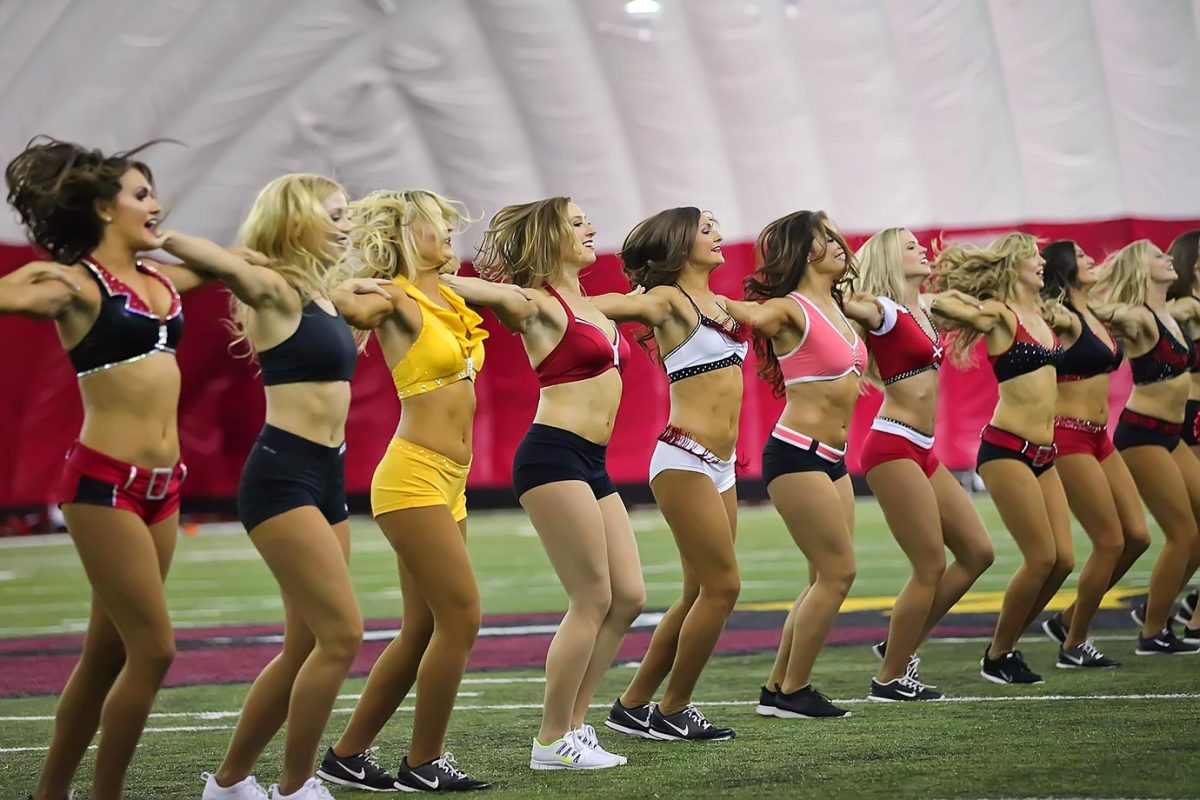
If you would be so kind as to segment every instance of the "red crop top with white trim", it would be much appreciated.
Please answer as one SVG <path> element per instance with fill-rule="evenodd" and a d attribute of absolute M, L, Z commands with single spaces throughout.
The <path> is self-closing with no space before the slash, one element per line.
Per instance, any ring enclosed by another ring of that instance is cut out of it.
<path fill-rule="evenodd" d="M 614 323 L 611 339 L 604 330 L 595 324 L 576 316 L 558 292 L 546 284 L 545 289 L 561 304 L 566 314 L 567 322 L 563 337 L 554 348 L 535 368 L 540 387 L 545 387 L 585 380 L 602 374 L 610 369 L 615 368 L 622 373 L 628 363 L 632 351 Z"/>
<path fill-rule="evenodd" d="M 867 344 L 885 386 L 931 370 L 938 370 L 943 360 L 944 350 L 941 333 L 924 307 L 919 305 L 933 331 L 932 336 L 918 321 L 908 308 L 886 297 L 881 296 L 876 298 L 883 311 L 883 323 L 878 330 L 868 331 Z"/>

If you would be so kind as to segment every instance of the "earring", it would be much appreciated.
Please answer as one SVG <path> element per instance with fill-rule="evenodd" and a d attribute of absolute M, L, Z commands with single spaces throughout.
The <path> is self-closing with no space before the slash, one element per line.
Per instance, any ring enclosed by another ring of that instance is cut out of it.
<path fill-rule="evenodd" d="M 111 223 L 112 221 L 112 217 L 107 215 L 105 215 L 101 218 L 107 223 Z"/>

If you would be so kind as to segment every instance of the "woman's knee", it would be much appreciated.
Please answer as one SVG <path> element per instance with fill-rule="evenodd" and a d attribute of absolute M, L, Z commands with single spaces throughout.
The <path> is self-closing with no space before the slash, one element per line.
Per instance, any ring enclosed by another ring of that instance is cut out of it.
<path fill-rule="evenodd" d="M 728 610 L 732 610 L 740 594 L 741 585 L 739 572 L 735 569 L 712 577 L 701 585 L 701 593 L 707 602 L 719 605 Z"/>
<path fill-rule="evenodd" d="M 611 586 L 607 583 L 589 582 L 586 587 L 580 587 L 569 593 L 569 613 L 578 618 L 582 618 L 600 625 L 609 614 L 612 607 L 614 598 Z"/>
<path fill-rule="evenodd" d="M 634 585 L 613 587 L 611 595 L 611 603 L 607 618 L 626 624 L 631 624 L 641 613 L 645 606 L 646 600 L 644 584 L 639 581 Z"/>
<path fill-rule="evenodd" d="M 316 632 L 315 641 L 322 655 L 347 664 L 352 663 L 361 645 L 363 637 L 363 625 L 361 616 L 357 612 L 325 630 Z"/>
<path fill-rule="evenodd" d="M 818 571 L 816 585 L 845 597 L 849 592 L 856 578 L 857 572 L 855 562 L 851 559 L 843 563 L 831 565 Z"/>
<path fill-rule="evenodd" d="M 176 651 L 175 641 L 172 634 L 169 630 L 136 643 L 129 643 L 126 649 L 128 662 L 160 678 L 165 675 L 173 662 Z"/>
<path fill-rule="evenodd" d="M 1110 562 L 1115 565 L 1127 548 L 1127 541 L 1120 526 L 1112 526 L 1096 532 L 1092 539 L 1092 558 L 1100 559 L 1105 562 Z"/>
<path fill-rule="evenodd" d="M 955 559 L 963 568 L 976 577 L 980 576 L 990 568 L 995 562 L 995 550 L 990 540 L 984 539 L 973 546 L 959 557 Z"/>

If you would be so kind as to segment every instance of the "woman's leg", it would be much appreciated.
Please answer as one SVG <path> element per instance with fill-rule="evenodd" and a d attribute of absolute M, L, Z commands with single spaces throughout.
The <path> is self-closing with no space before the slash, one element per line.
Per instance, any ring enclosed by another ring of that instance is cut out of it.
<path fill-rule="evenodd" d="M 1000 458 L 983 463 L 978 470 L 1006 527 L 1019 547 L 1023 560 L 1006 589 L 992 642 L 987 653 L 988 658 L 995 659 L 1013 650 L 1042 589 L 1050 578 L 1058 559 L 1053 530 L 1040 484 L 1028 465 L 1023 460 Z"/>
<path fill-rule="evenodd" d="M 54 734 L 35 795 L 40 800 L 60 800 L 67 795 L 76 770 L 98 728 L 102 728 L 91 798 L 120 798 L 125 775 L 156 694 L 174 655 L 174 639 L 162 586 L 176 545 L 179 515 L 175 514 L 149 527 L 131 512 L 98 506 L 66 504 L 62 511 L 93 590 L 92 610 L 82 656 L 63 691 L 56 712 Z"/>
<path fill-rule="evenodd" d="M 419 667 L 435 630 L 433 614 L 404 563 L 397 556 L 397 562 L 402 598 L 403 619 L 400 634 L 389 643 L 373 665 L 365 686 L 345 730 L 332 749 L 337 757 L 346 757 L 365 752 L 370 747 L 416 683 Z M 388 513 L 396 522 L 393 527 L 398 530 L 412 529 L 413 521 L 404 517 L 410 512 L 406 509 Z"/>
<path fill-rule="evenodd" d="M 573 730 L 584 723 L 588 709 L 600 682 L 611 665 L 630 626 L 642 611 L 645 604 L 645 590 L 638 551 L 628 514 L 619 494 L 613 493 L 597 501 L 602 518 L 611 598 L 608 612 L 598 630 L 590 657 L 573 704 L 570 723 Z"/>
<path fill-rule="evenodd" d="M 1054 563 L 1049 574 L 1035 597 L 1033 605 L 1025 621 L 1024 629 L 1032 624 L 1059 590 L 1074 569 L 1073 542 L 1071 536 L 1069 505 L 1056 467 L 1041 474 L 1038 480 L 1052 533 L 1055 556 Z"/>
<path fill-rule="evenodd" d="M 1193 513 L 1200 524 L 1200 461 L 1190 447 L 1180 444 L 1172 451 L 1172 455 L 1184 480 Z M 1192 539 L 1191 554 L 1181 583 L 1180 590 L 1184 589 L 1191 580 L 1200 564 L 1200 530 L 1197 536 Z"/>
<path fill-rule="evenodd" d="M 1091 454 L 1075 454 L 1059 458 L 1056 462 L 1071 510 L 1082 525 L 1092 544 L 1092 551 L 1080 572 L 1070 625 L 1063 649 L 1068 650 L 1080 645 L 1087 639 L 1091 623 L 1105 593 L 1111 585 L 1113 574 L 1124 550 L 1124 540 L 1120 516 L 1106 476 L 1100 463 Z"/>
<path fill-rule="evenodd" d="M 1165 541 L 1152 569 L 1144 624 L 1142 630 L 1142 637 L 1153 637 L 1165 628 L 1175 599 L 1181 588 L 1197 531 L 1197 521 L 1188 498 L 1187 485 L 1180 471 L 1179 464 L 1164 447 L 1148 445 L 1128 448 L 1121 453 L 1146 505 L 1164 533 Z"/>
<path fill-rule="evenodd" d="M 223 762 L 215 774 L 218 785 L 228 787 L 244 779 L 253 772 L 258 758 L 274 736 L 283 726 L 286 720 L 291 691 L 297 674 L 315 646 L 315 638 L 289 597 L 284 593 L 283 600 L 285 615 L 284 639 L 281 652 L 265 666 L 249 690 Z M 348 564 L 349 558 L 349 522 L 343 522 L 331 527 Z M 315 531 L 312 535 L 326 535 Z"/>
<path fill-rule="evenodd" d="M 733 527 L 736 517 L 731 518 L 730 513 L 736 514 L 736 489 L 731 488 L 723 495 L 718 493 L 711 479 L 702 473 L 668 469 L 658 475 L 652 485 L 656 500 L 673 533 L 682 558 L 689 565 L 699 584 L 699 596 L 686 615 L 679 633 L 677 650 L 665 692 L 659 706 L 664 715 L 679 713 L 689 704 L 701 673 L 709 659 L 740 591 L 740 580 L 734 545 Z"/>
<path fill-rule="evenodd" d="M 916 650 L 929 617 L 938 587 L 946 570 L 945 551 L 936 496 L 920 465 L 908 459 L 897 459 L 878 464 L 867 473 L 866 478 L 883 511 L 890 530 L 911 564 L 912 573 L 893 605 L 884 661 L 875 677 L 879 683 L 888 683 L 904 674 L 910 657 Z"/>
<path fill-rule="evenodd" d="M 823 472 L 801 472 L 782 475 L 771 482 L 767 491 L 798 546 L 815 570 L 816 578 L 795 611 L 790 652 L 780 691 L 787 695 L 810 685 L 812 667 L 856 576 L 851 534 L 844 494 Z M 839 480 L 849 488 L 849 477 Z M 850 497 L 850 514 L 854 504 Z"/>
<path fill-rule="evenodd" d="M 315 645 L 294 677 L 289 698 L 283 772 L 278 784 L 281 795 L 295 793 L 313 774 L 317 751 L 339 690 L 361 643 L 363 627 L 341 544 L 317 508 L 308 506 L 289 510 L 256 526 L 249 536 L 304 625 L 313 633 Z"/>
<path fill-rule="evenodd" d="M 797 612 L 816 580 L 816 572 L 811 562 L 808 562 L 808 582 L 798 595 L 789 610 L 781 630 L 781 639 L 777 649 L 776 657 L 772 665 L 772 669 L 765 685 L 769 690 L 779 691 L 785 676 L 792 649 L 792 644 L 795 628 L 795 621 Z"/>
<path fill-rule="evenodd" d="M 619 699 L 624 708 L 638 708 L 652 701 L 659 688 L 670 672 L 676 657 L 679 635 L 685 619 L 700 593 L 699 581 L 681 555 L 683 574 L 683 591 L 681 596 L 665 613 L 656 627 L 646 651 L 629 685 Z"/>
<path fill-rule="evenodd" d="M 544 706 L 538 741 L 544 744 L 555 742 L 572 729 L 572 713 L 601 628 L 613 604 L 604 518 L 590 488 L 585 482 L 570 480 L 540 485 L 521 494 L 520 500 L 541 540 L 553 567 L 568 596 L 568 609 L 552 641 L 547 655 Z"/>
<path fill-rule="evenodd" d="M 943 465 L 939 467 L 930 478 L 930 484 L 936 496 L 944 542 L 954 556 L 954 561 L 947 567 L 939 584 L 919 641 L 923 643 L 934 627 L 966 593 L 974 583 L 994 562 L 994 549 L 987 530 L 973 504 L 962 486 Z"/>

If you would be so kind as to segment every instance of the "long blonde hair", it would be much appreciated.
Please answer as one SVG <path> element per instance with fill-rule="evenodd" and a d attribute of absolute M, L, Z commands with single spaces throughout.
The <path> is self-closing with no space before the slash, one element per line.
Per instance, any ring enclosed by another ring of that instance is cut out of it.
<path fill-rule="evenodd" d="M 1102 266 L 1101 272 L 1093 291 L 1105 302 L 1123 305 L 1142 305 L 1146 300 L 1150 277 L 1148 261 L 1149 249 L 1152 243 L 1147 239 L 1143 239 L 1128 244 L 1108 257 Z"/>
<path fill-rule="evenodd" d="M 900 304 L 906 289 L 906 280 L 904 275 L 901 237 L 908 229 L 901 227 L 894 227 L 880 231 L 869 238 L 860 248 L 854 256 L 859 271 L 854 283 L 857 289 L 877 297 L 886 297 Z M 882 387 L 882 381 L 875 359 L 871 357 L 864 375 L 868 383 L 878 388 Z"/>
<path fill-rule="evenodd" d="M 419 258 L 419 248 L 413 226 L 418 220 L 435 229 L 448 222 L 452 232 L 460 232 L 472 221 L 462 203 L 450 200 L 428 190 L 412 190 L 404 191 L 376 190 L 351 204 L 352 227 L 349 246 L 343 256 L 343 266 L 360 277 L 413 280 Z M 440 268 L 444 272 L 457 271 L 459 260 L 454 257 Z"/>
<path fill-rule="evenodd" d="M 579 245 L 567 212 L 570 201 L 569 197 L 555 197 L 524 204 L 506 206 L 498 211 L 491 220 L 476 257 L 475 268 L 486 279 L 499 282 L 507 282 L 527 288 L 537 288 L 552 283 L 562 276 L 564 258 Z"/>
<path fill-rule="evenodd" d="M 1016 296 L 1021 263 L 1039 254 L 1037 238 L 1029 234 L 1014 232 L 1000 237 L 984 248 L 971 245 L 952 244 L 941 250 L 934 261 L 931 283 L 937 292 L 953 288 L 979 300 L 995 299 L 1006 303 Z M 971 328 L 959 327 L 951 338 L 949 349 L 956 362 L 960 364 L 970 363 L 973 347 L 982 335 Z"/>
<path fill-rule="evenodd" d="M 339 256 L 335 242 L 339 232 L 323 204 L 333 193 L 346 191 L 331 179 L 314 174 L 294 173 L 275 178 L 261 190 L 239 232 L 239 244 L 262 253 L 269 259 L 269 267 L 280 274 L 305 298 L 312 295 L 327 297 L 337 281 L 336 271 L 332 269 Z M 231 348 L 246 340 L 250 308 L 233 296 L 231 300 Z"/>

